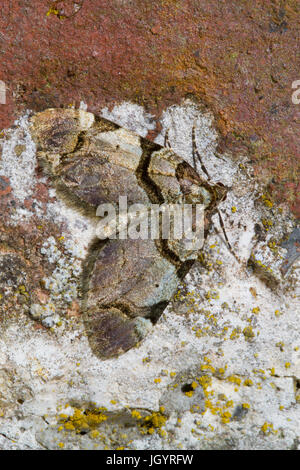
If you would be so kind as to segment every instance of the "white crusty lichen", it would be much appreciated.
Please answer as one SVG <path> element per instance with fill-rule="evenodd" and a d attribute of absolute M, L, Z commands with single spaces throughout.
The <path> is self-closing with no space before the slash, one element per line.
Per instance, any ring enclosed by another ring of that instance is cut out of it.
<path fill-rule="evenodd" d="M 3 175 L 9 178 L 12 189 L 14 195 L 20 202 L 24 202 L 25 199 L 31 196 L 36 180 L 35 176 L 36 160 L 36 147 L 29 130 L 29 112 L 15 121 L 14 128 L 6 132 L 3 140 L 2 153 L 2 158 L 0 161 L 0 175 Z"/>
<path fill-rule="evenodd" d="M 105 108 L 102 109 L 101 116 L 106 119 L 110 120 L 115 123 L 144 137 L 147 135 L 149 130 L 153 130 L 155 127 L 154 119 L 150 114 L 146 113 L 143 107 L 133 103 L 128 102 L 124 102 L 119 105 L 115 106 L 112 110 Z"/>
<path fill-rule="evenodd" d="M 81 262 L 74 257 L 72 255 L 67 243 L 64 244 L 67 255 L 63 254 L 63 251 L 58 248 L 56 241 L 53 237 L 49 237 L 44 243 L 41 249 L 41 253 L 47 257 L 49 262 L 55 264 L 55 268 L 50 277 L 44 279 L 45 287 L 50 291 L 52 299 L 56 301 L 70 303 L 78 294 L 77 290 L 78 278 L 81 272 Z"/>
<path fill-rule="evenodd" d="M 81 261 L 74 256 L 75 248 L 69 240 L 60 240 L 61 248 L 59 248 L 55 238 L 51 235 L 43 244 L 40 251 L 47 259 L 48 263 L 53 264 L 55 267 L 50 276 L 42 280 L 45 288 L 49 291 L 50 299 L 45 305 L 33 304 L 30 310 L 31 315 L 36 319 L 42 319 L 42 323 L 46 326 L 52 327 L 56 323 L 60 321 L 58 313 L 63 314 L 68 305 L 70 305 L 72 301 L 78 297 L 79 277 L 81 273 Z"/>

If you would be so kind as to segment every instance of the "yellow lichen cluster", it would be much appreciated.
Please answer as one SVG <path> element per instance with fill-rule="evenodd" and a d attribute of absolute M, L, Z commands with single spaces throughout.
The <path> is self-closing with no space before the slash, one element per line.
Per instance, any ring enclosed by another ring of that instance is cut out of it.
<path fill-rule="evenodd" d="M 255 336 L 255 334 L 251 326 L 248 326 L 244 328 L 243 333 L 245 337 L 245 339 L 249 341 L 250 340 L 254 338 Z"/>
<path fill-rule="evenodd" d="M 271 209 L 273 207 L 273 203 L 267 195 L 263 194 L 261 197 L 261 199 L 265 206 L 269 209 Z"/>
<path fill-rule="evenodd" d="M 151 358 L 147 356 L 143 358 L 142 361 L 144 364 L 149 363 L 151 362 Z"/>
<path fill-rule="evenodd" d="M 230 338 L 232 340 L 238 339 L 240 337 L 241 329 L 240 327 L 236 327 L 238 328 L 234 328 L 231 333 Z"/>
<path fill-rule="evenodd" d="M 253 264 L 262 269 L 262 271 L 266 271 L 270 273 L 274 272 L 273 271 L 270 267 L 262 263 L 262 261 L 255 257 L 256 256 L 252 253 L 250 257 Z"/>
<path fill-rule="evenodd" d="M 279 348 L 282 353 L 284 350 L 284 346 L 285 346 L 284 342 L 280 341 L 281 342 L 278 342 L 274 345 Z"/>
<path fill-rule="evenodd" d="M 151 414 L 144 417 L 136 410 L 132 410 L 131 413 L 132 417 L 138 420 L 138 425 L 142 434 L 152 434 L 156 432 L 162 437 L 166 437 L 166 431 L 162 428 L 165 426 L 167 418 L 164 413 L 165 409 L 162 405 L 158 412 L 154 412 Z"/>
<path fill-rule="evenodd" d="M 139 420 L 142 418 L 141 414 L 136 410 L 135 409 L 131 411 L 131 416 L 136 419 Z"/>
<path fill-rule="evenodd" d="M 29 299 L 29 294 L 26 290 L 26 289 L 24 285 L 20 285 L 18 288 L 18 293 L 23 296 L 27 299 Z"/>
<path fill-rule="evenodd" d="M 70 416 L 66 414 L 62 413 L 58 416 L 61 423 L 59 430 L 65 429 L 66 430 L 79 432 L 85 430 L 91 430 L 98 427 L 102 422 L 107 420 L 107 416 L 104 414 L 105 408 L 96 408 L 91 410 L 89 409 L 83 410 L 78 408 L 74 408 L 74 413 Z"/>
<path fill-rule="evenodd" d="M 48 16 L 52 15 L 56 16 L 61 20 L 65 19 L 65 16 L 60 14 L 59 10 L 57 10 L 57 9 L 54 5 L 54 3 L 49 9 L 46 14 L 46 16 Z"/>
<path fill-rule="evenodd" d="M 262 218 L 264 219 L 261 220 L 264 227 L 266 231 L 268 231 L 270 227 L 274 226 L 273 225 L 273 222 L 269 219 Z"/>
<path fill-rule="evenodd" d="M 230 375 L 232 376 L 228 376 L 227 379 L 228 382 L 235 384 L 239 386 L 241 385 L 241 378 L 236 375 Z"/>
<path fill-rule="evenodd" d="M 228 409 L 234 406 L 233 400 L 228 400 L 225 395 L 219 396 L 219 400 L 214 402 L 213 398 L 215 394 L 214 390 L 210 390 L 212 383 L 212 377 L 209 375 L 204 375 L 192 381 L 192 387 L 194 390 L 197 383 L 202 387 L 205 399 L 204 403 L 206 407 L 202 413 L 204 415 L 208 411 L 213 415 L 219 415 L 223 424 L 229 423 L 232 415 Z M 225 368 L 213 369 L 219 375 L 224 375 L 227 366 L 223 367 Z M 198 411 L 199 407 L 194 407 L 190 411 Z M 222 406 L 220 400 L 225 402 Z"/>
<path fill-rule="evenodd" d="M 248 386 L 249 387 L 253 385 L 253 381 L 250 379 L 245 379 L 244 384 L 244 386 Z"/>
<path fill-rule="evenodd" d="M 250 404 L 248 403 L 242 403 L 242 407 L 245 409 L 250 409 Z"/>
<path fill-rule="evenodd" d="M 185 392 L 185 395 L 189 397 L 192 397 L 194 393 L 194 390 L 198 387 L 198 383 L 194 381 L 190 384 L 190 388 L 191 386 L 192 390 L 188 391 Z"/>
<path fill-rule="evenodd" d="M 219 299 L 219 293 L 216 291 L 207 291 L 207 294 L 206 292 L 205 296 L 207 300 L 211 300 L 211 299 L 215 300 Z"/>
<path fill-rule="evenodd" d="M 272 423 L 265 422 L 262 426 L 261 428 L 262 432 L 266 435 L 273 434 L 277 434 L 278 432 L 279 431 L 275 430 Z"/>
<path fill-rule="evenodd" d="M 278 246 L 277 246 L 275 241 L 271 241 L 271 239 L 268 243 L 268 246 L 274 254 L 278 254 L 279 248 L 278 250 Z"/>

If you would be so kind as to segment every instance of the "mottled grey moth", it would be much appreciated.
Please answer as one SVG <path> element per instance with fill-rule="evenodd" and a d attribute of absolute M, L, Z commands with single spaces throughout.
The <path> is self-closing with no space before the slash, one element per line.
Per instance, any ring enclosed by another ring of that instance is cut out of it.
<path fill-rule="evenodd" d="M 213 184 L 201 177 L 194 168 L 168 148 L 162 147 L 126 130 L 111 122 L 80 110 L 66 109 L 50 109 L 32 116 L 32 131 L 37 145 L 39 162 L 51 176 L 59 194 L 86 214 L 94 218 L 99 205 L 108 203 L 117 205 L 120 195 L 127 196 L 128 205 L 138 203 L 148 206 L 152 204 L 201 204 L 205 207 L 204 234 L 209 229 L 211 218 L 219 203 L 225 199 L 227 190 L 221 183 Z M 176 290 L 180 281 L 189 270 L 198 256 L 198 252 L 185 250 L 180 243 L 160 237 L 159 239 L 112 239 L 100 240 L 96 237 L 89 249 L 82 274 L 82 310 L 91 347 L 99 357 L 108 358 L 123 353 L 137 344 L 141 339 L 146 326 L 157 321 Z M 194 158 L 201 157 L 194 147 Z"/>

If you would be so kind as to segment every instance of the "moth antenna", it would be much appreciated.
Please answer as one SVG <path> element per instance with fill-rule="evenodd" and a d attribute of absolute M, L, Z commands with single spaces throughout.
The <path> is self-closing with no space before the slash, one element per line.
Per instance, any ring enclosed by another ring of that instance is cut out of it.
<path fill-rule="evenodd" d="M 169 136 L 169 128 L 167 128 L 166 131 L 164 139 L 164 147 L 171 149 L 172 148 L 170 143 Z"/>
<path fill-rule="evenodd" d="M 200 154 L 197 147 L 196 138 L 196 130 L 195 119 L 192 129 L 192 152 L 193 158 L 194 168 L 197 169 L 196 158 L 197 157 L 200 164 L 202 170 L 206 176 L 208 181 L 211 179 L 209 174 L 203 162 Z M 221 228 L 225 238 L 225 242 L 229 251 L 240 264 L 241 262 L 240 260 L 237 256 L 232 248 L 227 236 L 222 216 L 218 208 L 217 207 L 217 211 Z M 217 228 L 215 226 L 215 230 L 218 235 L 220 235 L 220 234 Z"/>
<path fill-rule="evenodd" d="M 225 228 L 224 224 L 223 219 L 219 210 L 218 208 L 217 211 L 221 228 L 224 235 L 226 244 L 228 249 L 230 252 L 238 262 L 240 265 L 241 263 L 241 261 L 235 253 L 228 239 Z M 215 230 L 218 235 L 220 235 L 220 234 L 217 228 L 215 226 Z"/>
<path fill-rule="evenodd" d="M 195 122 L 192 129 L 192 149 L 193 161 L 195 170 L 197 169 L 196 158 L 197 157 L 201 167 L 201 169 L 205 174 L 207 178 L 208 182 L 211 179 L 209 174 L 203 162 L 200 154 L 197 147 L 196 138 L 196 129 Z"/>

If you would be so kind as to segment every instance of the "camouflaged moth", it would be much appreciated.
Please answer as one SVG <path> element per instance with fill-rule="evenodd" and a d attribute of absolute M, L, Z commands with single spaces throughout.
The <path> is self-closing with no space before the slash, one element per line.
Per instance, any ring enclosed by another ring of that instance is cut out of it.
<path fill-rule="evenodd" d="M 121 195 L 127 195 L 128 204 L 140 203 L 145 205 L 188 202 L 201 204 L 205 206 L 204 233 L 209 229 L 212 215 L 217 211 L 218 204 L 225 199 L 227 190 L 221 183 L 213 184 L 201 177 L 194 168 L 168 148 L 153 143 L 108 121 L 81 110 L 65 109 L 50 109 L 32 116 L 32 132 L 37 144 L 39 162 L 51 176 L 59 194 L 71 204 L 91 217 L 95 217 L 98 206 L 107 203 L 117 204 Z M 180 282 L 196 260 L 198 253 L 185 251 L 181 245 L 165 239 L 152 240 L 112 239 L 100 240 L 96 237 L 89 249 L 82 275 L 82 310 L 90 345 L 95 354 L 103 358 L 116 356 L 135 346 L 143 336 L 142 330 L 149 324 L 155 324 L 175 292 Z M 199 158 L 202 168 L 206 171 L 194 144 L 194 159 Z"/>

